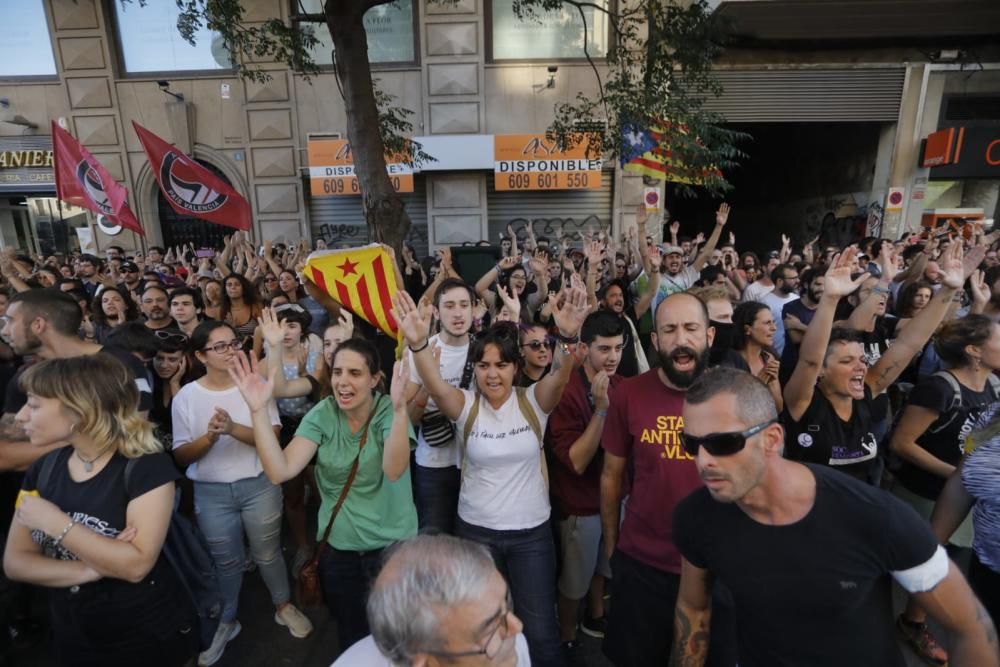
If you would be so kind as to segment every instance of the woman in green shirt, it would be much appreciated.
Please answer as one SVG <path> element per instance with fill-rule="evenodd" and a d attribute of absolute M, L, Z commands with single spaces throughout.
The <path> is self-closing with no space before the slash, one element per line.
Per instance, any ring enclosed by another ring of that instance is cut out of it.
<path fill-rule="evenodd" d="M 276 485 L 297 476 L 316 454 L 316 476 L 321 502 L 318 519 L 319 540 L 344 489 L 356 458 L 358 462 L 357 472 L 334 523 L 320 562 L 320 575 L 325 597 L 338 623 L 338 634 L 342 650 L 369 634 L 365 606 L 370 584 L 378 569 L 384 547 L 417 534 L 417 521 L 408 468 L 411 447 L 415 447 L 415 436 L 407 414 L 404 391 L 409 374 L 406 362 L 396 362 L 389 397 L 376 390 L 381 378 L 378 354 L 373 344 L 358 338 L 343 341 L 334 354 L 331 371 L 332 395 L 317 404 L 306 414 L 290 443 L 282 450 L 268 419 L 267 406 L 272 399 L 276 369 L 270 370 L 267 379 L 258 372 L 257 357 L 240 355 L 230 372 L 251 411 L 256 447 L 266 476 Z"/>

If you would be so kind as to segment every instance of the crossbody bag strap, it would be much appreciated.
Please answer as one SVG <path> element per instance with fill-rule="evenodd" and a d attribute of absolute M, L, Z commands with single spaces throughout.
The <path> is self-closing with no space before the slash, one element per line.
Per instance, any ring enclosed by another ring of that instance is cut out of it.
<path fill-rule="evenodd" d="M 371 422 L 378 408 L 379 403 L 377 399 L 364 425 L 359 445 L 358 452 L 354 459 L 350 472 L 338 499 L 331 513 L 331 515 L 318 548 L 312 560 L 314 563 L 318 563 L 323 550 L 326 548 L 333 524 L 356 477 L 359 466 L 361 453 L 367 441 L 369 428 Z"/>

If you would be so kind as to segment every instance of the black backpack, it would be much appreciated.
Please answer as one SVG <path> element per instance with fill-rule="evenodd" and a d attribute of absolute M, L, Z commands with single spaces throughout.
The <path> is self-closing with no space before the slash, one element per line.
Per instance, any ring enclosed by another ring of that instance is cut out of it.
<path fill-rule="evenodd" d="M 218 570 L 204 537 L 194 525 L 175 509 L 172 514 L 168 532 L 161 552 L 173 569 L 196 609 L 199 623 L 199 649 L 203 651 L 209 648 L 220 623 L 225 600 L 220 587 Z M 54 454 L 45 457 L 42 463 L 37 486 L 40 491 L 45 488 L 59 456 Z M 128 489 L 131 472 L 137 459 L 128 459 L 124 474 L 125 488 Z"/>

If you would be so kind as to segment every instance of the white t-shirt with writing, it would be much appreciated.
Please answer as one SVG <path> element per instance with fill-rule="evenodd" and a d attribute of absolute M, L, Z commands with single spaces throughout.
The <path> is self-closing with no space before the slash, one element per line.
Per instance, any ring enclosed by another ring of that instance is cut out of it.
<path fill-rule="evenodd" d="M 183 386 L 172 401 L 173 450 L 185 446 L 204 435 L 217 406 L 226 410 L 234 423 L 249 427 L 252 425 L 250 410 L 236 387 L 220 391 L 208 389 L 196 381 Z M 223 434 L 202 458 L 188 466 L 186 474 L 193 481 L 230 483 L 243 479 L 258 477 L 263 470 L 255 448 L 229 435 Z M 281 424 L 277 408 L 273 400 L 269 403 L 268 412 L 272 424 L 277 426 Z"/>
<path fill-rule="evenodd" d="M 464 446 L 465 457 L 458 508 L 459 517 L 468 524 L 495 530 L 522 530 L 536 527 L 548 520 L 551 511 L 548 492 L 541 468 L 541 445 L 519 407 L 515 389 L 498 411 L 493 409 L 485 397 L 480 397 L 479 412 Z M 463 390 L 465 404 L 456 425 L 456 437 L 461 440 L 475 396 L 473 391 Z M 542 412 L 535 397 L 537 383 L 526 389 L 528 401 L 538 418 L 541 432 L 545 431 L 548 415 Z"/>
<path fill-rule="evenodd" d="M 459 387 L 465 366 L 469 348 L 469 344 L 458 346 L 447 345 L 440 341 L 438 334 L 429 338 L 429 344 L 436 343 L 441 352 L 440 363 L 440 373 L 445 382 L 455 387 Z M 433 468 L 440 468 L 460 465 L 460 454 L 455 442 L 438 447 L 430 447 L 418 428 L 417 447 L 415 454 L 417 465 Z M 410 372 L 410 381 L 417 385 L 423 384 L 413 361 L 413 353 L 407 349 Z M 431 397 L 425 409 L 425 414 L 438 408 Z"/>

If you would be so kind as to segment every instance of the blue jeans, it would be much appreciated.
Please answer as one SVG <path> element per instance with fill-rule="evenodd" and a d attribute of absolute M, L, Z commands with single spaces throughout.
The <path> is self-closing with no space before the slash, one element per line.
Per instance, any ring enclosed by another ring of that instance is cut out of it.
<path fill-rule="evenodd" d="M 489 548 L 498 569 L 507 581 L 513 598 L 515 612 L 524 624 L 524 633 L 529 646 L 532 664 L 536 667 L 562 667 L 564 663 L 560 645 L 556 611 L 556 564 L 554 543 L 551 529 L 548 521 L 536 527 L 522 530 L 493 530 L 466 523 L 460 517 L 456 519 L 456 534 L 460 537 L 478 542 Z"/>
<path fill-rule="evenodd" d="M 270 483 L 263 473 L 254 478 L 242 479 L 232 483 L 194 482 L 195 509 L 198 525 L 204 536 L 219 570 L 221 590 L 226 599 L 221 620 L 229 622 L 235 621 L 245 562 L 244 535 L 245 531 L 251 554 L 276 606 L 290 601 L 290 591 L 287 570 L 281 549 L 282 499 L 281 487 Z"/>
<path fill-rule="evenodd" d="M 414 498 L 417 511 L 420 532 L 454 534 L 461 478 L 460 468 L 453 466 L 437 468 L 414 465 L 413 472 Z"/>

